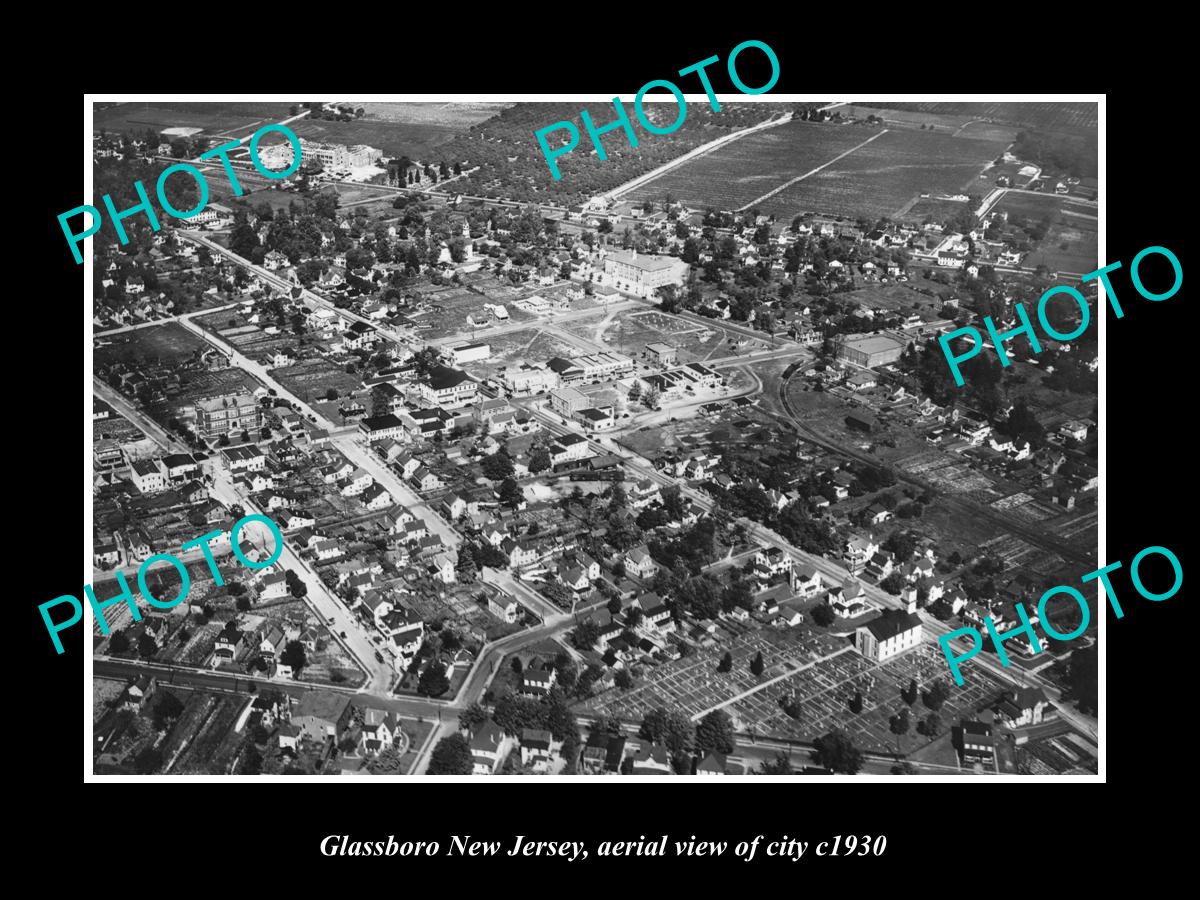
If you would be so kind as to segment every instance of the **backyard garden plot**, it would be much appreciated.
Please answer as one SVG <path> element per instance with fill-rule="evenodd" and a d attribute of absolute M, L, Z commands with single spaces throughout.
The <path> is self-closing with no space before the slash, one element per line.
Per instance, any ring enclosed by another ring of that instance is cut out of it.
<path fill-rule="evenodd" d="M 329 390 L 335 390 L 340 398 L 360 388 L 362 381 L 358 375 L 347 374 L 343 368 L 338 367 L 323 359 L 300 361 L 290 366 L 273 370 L 272 375 L 284 388 L 305 402 L 319 398 L 324 398 Z"/>
<path fill-rule="evenodd" d="M 170 770 L 170 774 L 227 774 L 246 736 L 233 730 L 242 709 L 249 701 L 243 696 L 221 696 L 200 730 L 176 759 Z"/>
<path fill-rule="evenodd" d="M 922 454 L 900 461 L 899 465 L 906 471 L 931 483 L 935 488 L 959 494 L 983 493 L 988 501 L 995 497 L 992 480 L 975 470 L 967 464 L 946 457 L 936 452 Z"/>
<path fill-rule="evenodd" d="M 1005 143 L 954 137 L 950 135 L 908 130 L 891 130 L 816 174 L 790 187 L 760 204 L 760 211 L 786 220 L 800 213 L 811 212 L 854 217 L 893 216 L 922 193 L 955 195 L 973 186 L 981 169 L 1005 150 Z"/>
<path fill-rule="evenodd" d="M 876 130 L 872 128 L 795 121 L 749 135 L 686 163 L 634 190 L 627 197 L 632 200 L 661 199 L 667 194 L 689 206 L 734 210 L 792 179 L 828 162 L 871 136 Z"/>
<path fill-rule="evenodd" d="M 1031 563 L 1045 555 L 1042 551 L 1019 538 L 1011 535 L 1001 535 L 985 541 L 979 545 L 980 553 L 998 557 L 1004 564 L 1007 571 L 1022 568 L 1032 568 Z"/>
<path fill-rule="evenodd" d="M 992 502 L 991 506 L 995 509 L 1032 523 L 1037 523 L 1059 516 L 1062 510 L 1039 502 L 1029 495 L 1023 492 L 1019 492 Z"/>
<path fill-rule="evenodd" d="M 109 710 L 111 704 L 125 692 L 125 682 L 97 677 L 93 679 L 92 684 L 93 703 L 92 708 L 93 724 L 99 721 Z"/>

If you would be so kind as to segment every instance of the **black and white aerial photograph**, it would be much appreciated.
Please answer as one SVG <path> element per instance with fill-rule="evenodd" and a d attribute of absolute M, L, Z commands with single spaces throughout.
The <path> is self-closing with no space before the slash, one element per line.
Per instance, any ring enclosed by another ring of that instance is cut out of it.
<path fill-rule="evenodd" d="M 1099 319 L 1120 330 L 1098 288 L 1102 243 L 1102 100 L 799 100 L 721 88 L 718 111 L 691 77 L 685 114 L 665 90 L 635 100 L 507 101 L 496 95 L 398 99 L 90 99 L 90 181 L 56 248 L 90 290 L 90 588 L 45 610 L 44 644 L 90 645 L 90 778 L 225 781 L 238 777 L 537 779 L 911 776 L 930 779 L 1101 779 L 1099 623 L 1109 608 L 1088 577 L 1101 567 Z M 1080 589 L 1085 601 L 1038 599 L 1061 584 Z M 1122 302 L 1162 313 L 1122 282 Z"/>

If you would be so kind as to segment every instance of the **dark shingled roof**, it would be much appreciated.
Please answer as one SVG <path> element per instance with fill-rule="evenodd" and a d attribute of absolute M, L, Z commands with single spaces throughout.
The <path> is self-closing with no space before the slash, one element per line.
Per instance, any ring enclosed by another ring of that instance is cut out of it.
<path fill-rule="evenodd" d="M 867 623 L 866 626 L 878 641 L 885 641 L 922 624 L 919 616 L 914 613 L 905 613 L 903 614 L 883 615 Z"/>

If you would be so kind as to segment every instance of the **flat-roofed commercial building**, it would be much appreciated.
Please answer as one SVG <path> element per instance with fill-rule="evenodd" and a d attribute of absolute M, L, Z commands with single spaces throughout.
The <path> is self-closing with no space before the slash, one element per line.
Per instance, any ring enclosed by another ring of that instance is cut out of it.
<path fill-rule="evenodd" d="M 491 356 L 490 346 L 485 343 L 474 343 L 448 349 L 446 353 L 451 365 L 460 366 L 469 362 L 486 360 Z"/>
<path fill-rule="evenodd" d="M 631 358 L 618 353 L 608 352 L 600 353 L 566 359 L 556 357 L 547 362 L 547 368 L 556 373 L 563 385 L 586 381 L 603 380 L 621 377 L 634 372 L 634 364 Z"/>
<path fill-rule="evenodd" d="M 871 336 L 846 336 L 837 343 L 837 356 L 866 367 L 872 367 L 889 364 L 898 360 L 903 352 L 905 344 L 891 338 L 880 335 Z"/>

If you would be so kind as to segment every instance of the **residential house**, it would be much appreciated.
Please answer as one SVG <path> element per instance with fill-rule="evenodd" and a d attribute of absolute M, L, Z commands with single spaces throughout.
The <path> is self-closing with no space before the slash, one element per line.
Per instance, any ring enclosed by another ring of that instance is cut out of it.
<path fill-rule="evenodd" d="M 489 719 L 475 729 L 470 741 L 473 764 L 472 774 L 481 775 L 493 775 L 507 751 L 509 742 L 501 729 L 494 720 Z"/>
<path fill-rule="evenodd" d="M 306 738 L 315 742 L 322 742 L 330 738 L 338 740 L 348 726 L 352 715 L 352 705 L 348 696 L 320 691 L 308 691 L 301 696 L 291 718 L 291 724 L 298 729 L 300 738 Z"/>

